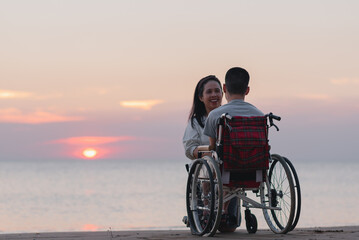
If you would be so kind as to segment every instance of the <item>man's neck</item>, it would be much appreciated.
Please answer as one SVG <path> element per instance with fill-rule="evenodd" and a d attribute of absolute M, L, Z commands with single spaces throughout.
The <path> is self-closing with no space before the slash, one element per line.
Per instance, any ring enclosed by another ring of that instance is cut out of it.
<path fill-rule="evenodd" d="M 227 101 L 230 102 L 233 100 L 243 100 L 244 102 L 245 96 L 246 95 L 236 94 L 227 94 L 226 97 Z"/>

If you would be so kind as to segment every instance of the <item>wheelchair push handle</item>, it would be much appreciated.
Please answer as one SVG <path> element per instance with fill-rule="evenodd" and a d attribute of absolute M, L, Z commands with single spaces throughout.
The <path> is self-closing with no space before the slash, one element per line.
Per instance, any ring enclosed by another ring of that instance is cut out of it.
<path fill-rule="evenodd" d="M 273 119 L 279 121 L 281 120 L 281 117 L 279 116 L 274 115 L 271 111 L 270 113 L 265 115 L 269 120 L 269 127 L 275 126 L 273 127 L 275 127 L 278 132 L 279 130 L 279 128 L 274 124 Z"/>
<path fill-rule="evenodd" d="M 272 112 L 268 114 L 268 117 L 276 120 L 279 121 L 281 120 L 281 117 L 279 116 L 274 115 Z"/>

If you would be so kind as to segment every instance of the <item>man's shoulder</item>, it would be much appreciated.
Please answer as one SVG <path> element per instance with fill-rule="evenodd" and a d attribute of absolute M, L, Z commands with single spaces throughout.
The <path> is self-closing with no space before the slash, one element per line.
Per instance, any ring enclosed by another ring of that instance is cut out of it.
<path fill-rule="evenodd" d="M 225 114 L 228 108 L 228 104 L 224 104 L 226 105 L 223 105 L 211 111 L 208 117 L 208 118 L 211 117 L 213 118 L 214 116 L 217 117 L 223 114 L 224 112 Z"/>
<path fill-rule="evenodd" d="M 223 113 L 227 113 L 233 116 L 252 116 L 259 115 L 257 116 L 263 115 L 262 111 L 261 111 L 256 107 L 250 103 L 243 101 L 232 101 L 219 107 L 211 111 L 209 117 L 214 118 L 219 118 Z"/>
<path fill-rule="evenodd" d="M 257 107 L 250 103 L 246 102 L 248 108 L 254 110 L 252 111 L 257 112 L 263 114 L 262 111 L 257 108 Z"/>

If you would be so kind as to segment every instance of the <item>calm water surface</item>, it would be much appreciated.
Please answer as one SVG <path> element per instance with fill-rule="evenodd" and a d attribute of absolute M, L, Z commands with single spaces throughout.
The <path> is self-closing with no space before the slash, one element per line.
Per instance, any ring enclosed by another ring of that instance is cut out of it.
<path fill-rule="evenodd" d="M 178 229 L 183 227 L 181 220 L 185 213 L 185 197 L 186 173 L 184 166 L 186 160 L 131 161 L 100 161 L 26 162 L 0 162 L 0 232 L 76 231 L 81 230 L 110 230 L 147 229 Z M 334 163 L 324 162 L 294 162 L 300 179 L 302 190 L 302 213 L 298 226 L 303 227 L 351 225 L 359 225 L 359 207 L 357 203 L 359 198 L 359 186 L 357 180 L 357 174 L 359 167 L 359 163 L 351 162 Z M 260 210 L 255 210 L 260 228 L 268 228 Z"/>

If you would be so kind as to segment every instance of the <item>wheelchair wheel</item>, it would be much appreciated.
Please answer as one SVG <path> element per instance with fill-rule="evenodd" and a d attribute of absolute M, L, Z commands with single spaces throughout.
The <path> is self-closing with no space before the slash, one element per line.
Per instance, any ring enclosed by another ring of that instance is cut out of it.
<path fill-rule="evenodd" d="M 299 179 L 297 175 L 296 171 L 293 165 L 290 161 L 290 160 L 285 157 L 283 157 L 283 158 L 289 166 L 293 177 L 294 177 L 294 184 L 296 196 L 295 195 L 296 203 L 296 207 L 294 220 L 292 224 L 292 226 L 290 230 L 291 231 L 295 228 L 299 220 L 301 208 L 301 191 L 300 186 Z"/>
<path fill-rule="evenodd" d="M 295 212 L 295 206 L 296 202 L 295 197 L 295 190 L 292 176 L 291 171 L 286 162 L 281 156 L 274 154 L 271 156 L 273 161 L 270 167 L 265 186 L 266 190 L 261 192 L 262 203 L 268 206 L 273 207 L 279 207 L 280 210 L 267 209 L 263 209 L 264 216 L 267 223 L 271 230 L 276 233 L 280 233 L 284 234 L 291 230 Z"/>
<path fill-rule="evenodd" d="M 220 172 L 218 167 L 213 158 L 205 156 L 204 158 L 195 160 L 190 170 L 187 183 L 186 200 L 188 218 L 191 230 L 193 234 L 201 236 L 212 236 L 215 234 L 220 223 L 223 201 L 223 192 Z"/>
<path fill-rule="evenodd" d="M 216 232 L 221 222 L 222 213 L 223 207 L 223 189 L 221 173 L 220 169 L 218 164 L 213 157 L 208 156 L 204 156 L 203 159 L 206 160 L 212 170 L 214 182 L 214 193 L 215 197 L 214 212 L 214 216 L 212 224 L 212 228 L 209 233 L 204 236 L 213 236 Z"/>
<path fill-rule="evenodd" d="M 246 224 L 246 228 L 248 233 L 252 234 L 256 233 L 258 225 L 257 220 L 254 214 L 251 213 L 249 209 L 248 209 L 246 210 L 245 211 L 245 216 Z"/>

